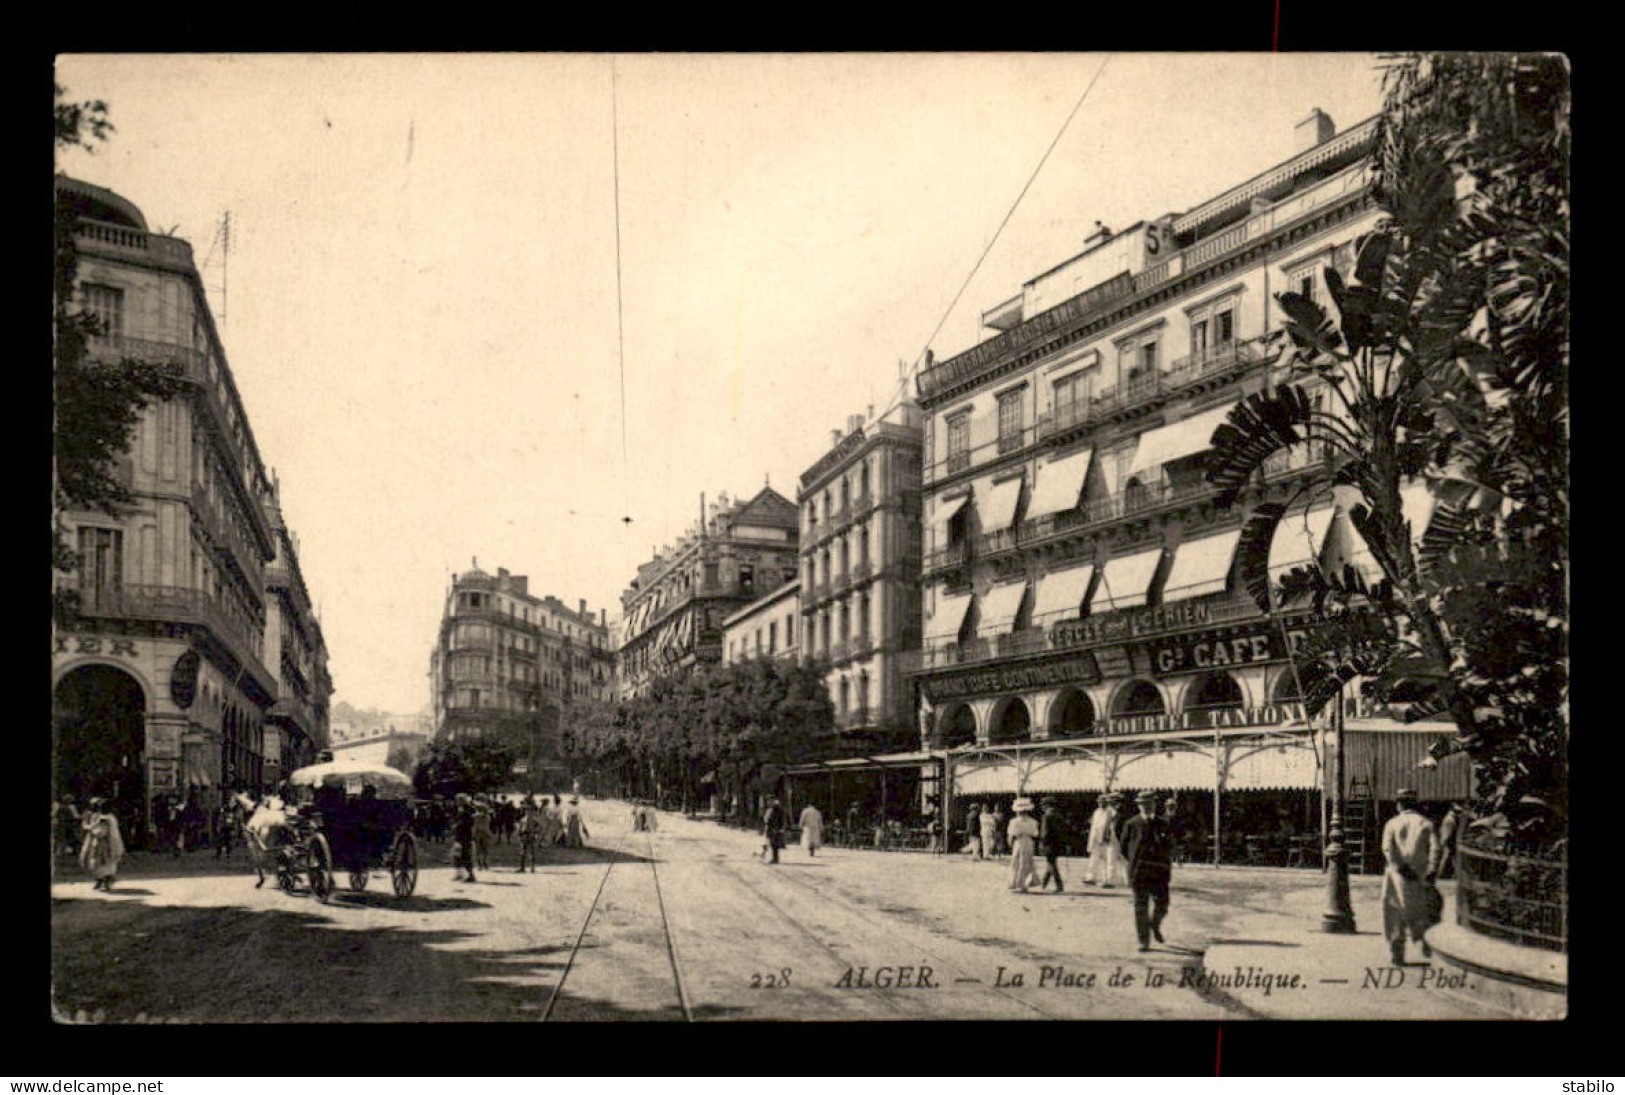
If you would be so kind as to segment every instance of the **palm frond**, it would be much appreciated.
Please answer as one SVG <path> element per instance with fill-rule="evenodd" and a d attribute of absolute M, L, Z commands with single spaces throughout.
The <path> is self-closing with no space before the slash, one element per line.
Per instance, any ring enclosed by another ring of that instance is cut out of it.
<path fill-rule="evenodd" d="M 1212 437 L 1207 480 L 1219 489 L 1217 504 L 1223 508 L 1232 505 L 1250 477 L 1271 455 L 1303 440 L 1305 435 L 1299 430 L 1313 419 L 1314 411 L 1302 386 L 1290 384 L 1281 386 L 1269 394 L 1255 393 L 1238 402 L 1231 410 L 1227 421 L 1217 427 Z"/>

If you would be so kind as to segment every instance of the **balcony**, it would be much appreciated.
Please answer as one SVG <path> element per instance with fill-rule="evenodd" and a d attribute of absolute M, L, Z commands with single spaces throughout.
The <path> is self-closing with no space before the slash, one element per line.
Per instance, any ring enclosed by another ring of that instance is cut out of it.
<path fill-rule="evenodd" d="M 851 657 L 855 659 L 866 658 L 875 652 L 876 647 L 872 635 L 861 635 L 852 641 Z"/>
<path fill-rule="evenodd" d="M 968 468 L 971 462 L 971 455 L 968 450 L 948 454 L 943 464 L 944 475 L 950 475 Z"/>
<path fill-rule="evenodd" d="M 1259 339 L 1223 343 L 1176 360 L 1166 374 L 1165 384 L 1172 390 L 1229 372 L 1235 369 L 1252 365 L 1262 360 Z"/>
<path fill-rule="evenodd" d="M 875 713 L 865 704 L 840 713 L 836 717 L 836 725 L 839 730 L 850 730 L 866 728 L 873 725 Z"/>
<path fill-rule="evenodd" d="M 117 587 L 81 588 L 80 615 L 90 618 L 140 619 L 201 625 L 209 630 L 247 670 L 253 673 L 267 693 L 276 694 L 275 680 L 262 661 L 263 635 L 254 633 L 230 614 L 222 604 L 204 591 L 187 587 L 159 585 L 126 585 Z"/>
<path fill-rule="evenodd" d="M 867 581 L 873 573 L 873 565 L 867 560 L 863 560 L 852 566 L 849 583 L 854 585 Z"/>
<path fill-rule="evenodd" d="M 829 645 L 828 658 L 833 662 L 839 663 L 848 659 L 851 653 L 851 640 L 841 640 Z"/>
<path fill-rule="evenodd" d="M 961 541 L 926 553 L 923 562 L 924 572 L 962 566 L 969 561 L 969 541 Z"/>
<path fill-rule="evenodd" d="M 876 503 L 876 496 L 871 492 L 866 492 L 854 497 L 852 504 L 852 514 L 854 518 L 860 518 L 873 509 Z"/>
<path fill-rule="evenodd" d="M 1015 549 L 1017 545 L 1016 531 L 1013 526 L 982 534 L 977 539 L 977 554 L 984 559 L 997 554 Z"/>
<path fill-rule="evenodd" d="M 1089 401 L 1080 400 L 1076 402 L 1058 405 L 1054 410 L 1040 416 L 1035 427 L 1037 439 L 1041 441 L 1076 427 L 1088 424 L 1093 418 Z"/>

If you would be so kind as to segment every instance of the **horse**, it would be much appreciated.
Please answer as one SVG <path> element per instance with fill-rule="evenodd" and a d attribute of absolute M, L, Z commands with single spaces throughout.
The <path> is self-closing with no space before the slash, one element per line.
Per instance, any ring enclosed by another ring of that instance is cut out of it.
<path fill-rule="evenodd" d="M 268 796 L 258 803 L 249 795 L 240 792 L 233 797 L 247 817 L 244 827 L 247 847 L 257 875 L 256 889 L 263 886 L 267 872 L 277 873 L 277 858 L 280 849 L 293 842 L 295 837 L 292 821 L 295 811 L 276 796 Z"/>

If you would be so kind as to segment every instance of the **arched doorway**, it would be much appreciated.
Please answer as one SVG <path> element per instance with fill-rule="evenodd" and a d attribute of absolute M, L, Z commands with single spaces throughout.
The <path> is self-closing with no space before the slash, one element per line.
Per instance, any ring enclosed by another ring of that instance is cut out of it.
<path fill-rule="evenodd" d="M 991 719 L 990 740 L 994 742 L 1008 742 L 1026 740 L 1030 735 L 1031 717 L 1024 701 L 1017 697 L 1009 697 L 996 706 Z"/>
<path fill-rule="evenodd" d="M 108 798 L 127 833 L 137 839 L 144 824 L 146 797 L 145 774 L 145 693 L 139 682 L 126 671 L 107 665 L 85 665 L 66 673 L 53 691 L 53 757 L 57 795 L 72 795 L 80 804 L 92 794 Z"/>
<path fill-rule="evenodd" d="M 1160 690 L 1151 682 L 1143 680 L 1134 680 L 1122 687 L 1114 698 L 1112 711 L 1113 717 L 1120 717 L 1164 714 L 1166 709 Z"/>
<path fill-rule="evenodd" d="M 937 744 L 939 748 L 952 748 L 963 745 L 974 744 L 976 736 L 975 714 L 968 705 L 960 704 L 945 711 L 939 718 L 937 729 Z"/>
<path fill-rule="evenodd" d="M 1244 707 L 1244 697 L 1239 683 L 1227 673 L 1215 672 L 1201 677 L 1189 687 L 1184 706 L 1186 712 L 1197 713 L 1206 711 L 1234 709 Z"/>
<path fill-rule="evenodd" d="M 1068 688 L 1060 693 L 1051 709 L 1050 732 L 1052 737 L 1082 736 L 1088 734 L 1093 730 L 1095 719 L 1095 709 L 1087 695 L 1076 689 Z"/>

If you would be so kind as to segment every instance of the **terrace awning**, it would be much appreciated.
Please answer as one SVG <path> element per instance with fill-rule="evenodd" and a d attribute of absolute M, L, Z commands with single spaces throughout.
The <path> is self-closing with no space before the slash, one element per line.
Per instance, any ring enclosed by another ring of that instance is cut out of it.
<path fill-rule="evenodd" d="M 1007 529 L 1013 522 L 1025 475 L 991 484 L 986 493 L 981 513 L 983 534 Z"/>
<path fill-rule="evenodd" d="M 982 611 L 978 626 L 978 637 L 985 637 L 1008 632 L 1012 630 L 1029 587 L 1024 581 L 990 588 L 982 600 Z"/>
<path fill-rule="evenodd" d="M 1093 449 L 1084 449 L 1042 466 L 1037 469 L 1034 489 L 1029 502 L 1026 517 L 1030 519 L 1070 510 L 1079 506 L 1093 455 Z"/>
<path fill-rule="evenodd" d="M 937 597 L 936 611 L 925 620 L 924 637 L 928 642 L 939 642 L 956 639 L 962 626 L 971 603 L 975 599 L 971 593 L 958 595 L 943 593 Z"/>
<path fill-rule="evenodd" d="M 1278 525 L 1269 556 L 1269 569 L 1273 575 L 1293 568 L 1312 564 L 1318 560 L 1328 532 L 1336 512 L 1335 507 L 1329 506 L 1306 510 L 1300 509 L 1287 513 Z"/>
<path fill-rule="evenodd" d="M 1094 597 L 1094 607 L 1101 609 L 1114 609 L 1141 605 L 1146 602 L 1151 584 L 1162 555 L 1160 547 L 1114 558 L 1107 562 Z"/>
<path fill-rule="evenodd" d="M 930 547 L 941 548 L 947 545 L 947 526 L 968 504 L 972 496 L 968 490 L 965 494 L 943 501 L 938 505 L 936 515 L 932 520 L 933 540 Z"/>
<path fill-rule="evenodd" d="M 1184 541 L 1177 548 L 1163 591 L 1163 601 L 1184 599 L 1222 591 L 1225 587 L 1241 532 L 1240 528 L 1222 534 Z"/>
<path fill-rule="evenodd" d="M 1039 581 L 1032 612 L 1034 620 L 1055 616 L 1059 618 L 1077 615 L 1081 610 L 1083 600 L 1089 589 L 1094 573 L 1093 564 L 1063 570 L 1053 571 L 1042 576 Z"/>
<path fill-rule="evenodd" d="M 1132 474 L 1202 452 L 1211 447 L 1211 438 L 1216 428 L 1225 421 L 1236 401 L 1225 404 L 1146 432 L 1139 439 L 1134 458 L 1128 471 Z"/>

